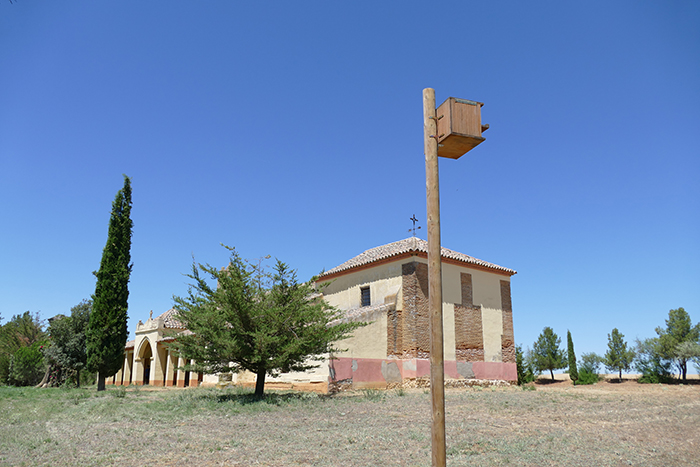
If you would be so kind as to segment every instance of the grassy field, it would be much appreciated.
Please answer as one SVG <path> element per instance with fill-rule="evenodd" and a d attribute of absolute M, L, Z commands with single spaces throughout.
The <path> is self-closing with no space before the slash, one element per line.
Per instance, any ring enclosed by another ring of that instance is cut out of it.
<path fill-rule="evenodd" d="M 264 401 L 256 401 L 248 394 L 237 390 L 129 388 L 110 388 L 101 394 L 92 389 L 44 389 L 0 387 L 0 465 L 68 465 L 172 466 L 199 465 L 328 466 L 430 466 L 430 395 L 424 390 L 359 391 L 330 397 L 301 393 L 269 393 Z M 617 384 L 607 382 L 585 387 L 573 387 L 565 382 L 536 385 L 534 391 L 517 388 L 449 389 L 445 392 L 449 466 L 544 465 L 590 466 L 671 466 L 700 465 L 700 385 L 643 385 L 630 381 Z"/>

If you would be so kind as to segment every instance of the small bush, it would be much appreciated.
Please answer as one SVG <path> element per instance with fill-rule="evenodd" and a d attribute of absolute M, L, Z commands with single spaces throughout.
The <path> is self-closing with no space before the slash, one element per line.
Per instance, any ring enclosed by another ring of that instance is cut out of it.
<path fill-rule="evenodd" d="M 636 357 L 634 363 L 636 371 L 642 375 L 637 382 L 644 383 L 665 383 L 672 380 L 671 369 L 671 362 L 663 358 L 658 338 L 649 338 L 642 340 L 636 339 Z"/>
<path fill-rule="evenodd" d="M 580 362 L 578 366 L 579 372 L 584 371 L 597 375 L 600 371 L 602 359 L 597 353 L 592 352 L 590 353 L 585 353 L 581 355 Z"/>
<path fill-rule="evenodd" d="M 648 373 L 644 373 L 638 380 L 639 383 L 657 384 L 662 383 L 668 383 L 673 382 L 673 377 L 668 374 L 650 372 Z"/>
<path fill-rule="evenodd" d="M 365 399 L 372 401 L 379 401 L 383 399 L 384 397 L 384 392 L 377 389 L 362 389 L 362 392 Z"/>
<path fill-rule="evenodd" d="M 588 385 L 597 383 L 601 379 L 597 373 L 591 372 L 586 369 L 581 369 L 578 374 L 578 379 L 576 382 L 577 385 Z"/>
<path fill-rule="evenodd" d="M 118 386 L 114 391 L 110 391 L 111 395 L 116 398 L 125 398 L 126 394 L 126 388 L 123 386 Z"/>
<path fill-rule="evenodd" d="M 79 405 L 80 402 L 84 400 L 89 398 L 91 396 L 87 393 L 79 390 L 71 394 L 70 398 L 72 401 L 74 405 Z"/>
<path fill-rule="evenodd" d="M 531 363 L 531 359 L 525 356 L 521 345 L 516 345 L 516 357 L 517 379 L 518 377 L 517 384 L 521 385 L 536 381 L 536 377 L 534 373 L 533 367 Z"/>
<path fill-rule="evenodd" d="M 38 342 L 26 347 L 21 347 L 12 355 L 9 365 L 9 369 L 8 382 L 13 385 L 20 386 L 30 386 L 35 385 L 41 381 L 46 368 L 44 362 L 44 357 L 41 351 L 42 345 Z"/>

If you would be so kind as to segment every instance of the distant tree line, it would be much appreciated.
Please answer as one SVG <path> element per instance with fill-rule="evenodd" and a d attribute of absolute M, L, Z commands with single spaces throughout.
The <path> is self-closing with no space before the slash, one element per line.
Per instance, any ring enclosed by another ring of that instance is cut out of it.
<path fill-rule="evenodd" d="M 670 310 L 664 327 L 656 327 L 656 337 L 635 340 L 634 346 L 628 346 L 623 334 L 616 328 L 609 333 L 607 350 L 603 356 L 592 353 L 583 353 L 577 364 L 571 332 L 567 330 L 567 351 L 561 348 L 561 340 L 550 327 L 545 327 L 531 349 L 523 350 L 522 346 L 516 346 L 516 361 L 518 373 L 518 385 L 534 381 L 541 372 L 548 371 L 554 381 L 554 370 L 567 369 L 573 384 L 591 384 L 598 381 L 600 368 L 604 366 L 608 371 L 615 372 L 621 380 L 623 372 L 633 369 L 642 375 L 638 381 L 651 383 L 666 382 L 674 380 L 674 370 L 678 370 L 678 380 L 686 381 L 689 362 L 694 364 L 700 372 L 700 323 L 693 325 L 687 312 L 682 307 Z"/>
<path fill-rule="evenodd" d="M 6 323 L 0 327 L 0 385 L 29 386 L 79 386 L 87 382 L 93 383 L 95 374 L 85 371 L 86 355 L 85 332 L 92 305 L 91 301 L 85 300 L 72 308 L 69 316 L 59 315 L 51 319 L 48 328 L 38 314 L 33 314 L 28 311 L 20 315 L 15 315 Z"/>
<path fill-rule="evenodd" d="M 0 384 L 22 386 L 36 384 L 41 378 L 45 369 L 44 364 L 43 347 L 46 343 L 48 338 L 38 314 L 33 314 L 28 311 L 22 314 L 13 316 L 9 321 L 0 327 Z"/>

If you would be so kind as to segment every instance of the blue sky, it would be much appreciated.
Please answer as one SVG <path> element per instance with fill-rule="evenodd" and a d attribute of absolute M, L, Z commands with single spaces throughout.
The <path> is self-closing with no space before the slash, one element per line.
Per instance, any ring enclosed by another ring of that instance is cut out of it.
<path fill-rule="evenodd" d="M 422 88 L 435 87 L 438 104 L 451 96 L 484 102 L 483 122 L 491 124 L 484 143 L 460 160 L 440 160 L 442 246 L 517 270 L 512 282 L 516 342 L 529 347 L 546 325 L 563 337 L 571 329 L 577 352 L 604 352 L 611 328 L 616 327 L 629 339 L 651 337 L 672 308 L 684 306 L 696 323 L 700 318 L 700 5 L 696 2 L 435 2 L 430 10 L 421 2 L 327 2 L 129 1 L 111 2 L 22 0 L 0 3 L 0 267 L 0 314 L 4 320 L 28 310 L 51 318 L 93 294 L 112 201 L 126 174 L 132 178 L 134 228 L 128 326 L 171 308 L 173 294 L 184 295 L 192 259 L 222 266 L 228 257 L 220 242 L 236 247 L 243 257 L 253 259 L 270 254 L 292 265 L 303 279 L 337 265 L 367 249 L 408 237 L 413 213 L 421 222 L 420 237 L 425 238 L 425 173 L 422 134 Z"/>

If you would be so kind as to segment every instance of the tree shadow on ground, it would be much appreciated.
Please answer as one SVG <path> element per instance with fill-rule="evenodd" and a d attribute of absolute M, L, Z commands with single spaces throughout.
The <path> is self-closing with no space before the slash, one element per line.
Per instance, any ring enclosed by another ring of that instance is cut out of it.
<path fill-rule="evenodd" d="M 684 381 L 682 379 L 672 378 L 663 382 L 663 384 L 674 385 L 687 385 L 700 386 L 700 380 L 698 379 L 688 379 Z"/>
<path fill-rule="evenodd" d="M 683 385 L 700 386 L 700 379 L 687 379 L 684 381 L 681 379 L 676 378 L 672 378 L 664 379 L 661 383 L 656 383 L 646 382 L 640 381 L 639 377 L 626 377 L 620 378 L 614 377 L 616 378 L 605 378 L 602 382 L 615 385 L 619 384 L 628 383 L 651 384 Z"/>
<path fill-rule="evenodd" d="M 203 392 L 198 394 L 188 394 L 186 398 L 197 400 L 202 402 L 207 401 L 221 403 L 233 403 L 239 405 L 263 404 L 281 406 L 296 402 L 300 402 L 314 400 L 324 400 L 327 396 L 322 394 L 297 392 L 284 393 L 266 392 L 261 398 L 252 393 L 232 392 L 217 393 L 219 392 Z"/>
<path fill-rule="evenodd" d="M 603 380 L 607 383 L 614 384 L 619 384 L 627 382 L 632 382 L 632 381 L 636 382 L 638 380 L 635 378 L 611 378 Z"/>
<path fill-rule="evenodd" d="M 564 385 L 568 383 L 570 384 L 570 381 L 564 380 L 559 380 L 557 379 L 553 380 L 550 378 L 540 378 L 535 381 L 536 386 L 537 385 L 555 385 L 560 384 Z"/>
<path fill-rule="evenodd" d="M 235 402 L 241 405 L 264 403 L 274 405 L 284 405 L 296 401 L 308 400 L 308 399 L 315 398 L 303 393 L 285 393 L 281 394 L 275 393 L 266 393 L 261 397 L 259 397 L 254 394 L 220 394 L 216 396 L 217 402 Z"/>

